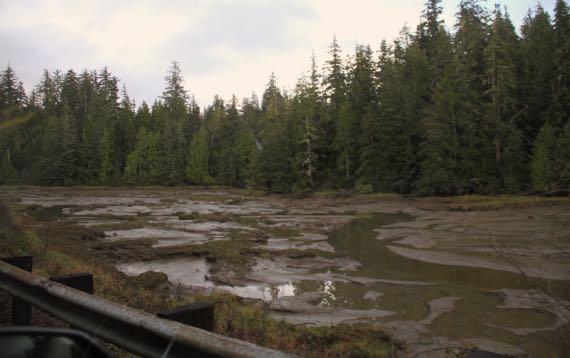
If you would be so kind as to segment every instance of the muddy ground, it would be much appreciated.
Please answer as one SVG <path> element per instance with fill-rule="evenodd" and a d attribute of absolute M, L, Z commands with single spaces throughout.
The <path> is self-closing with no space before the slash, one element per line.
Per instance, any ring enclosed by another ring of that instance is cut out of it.
<path fill-rule="evenodd" d="M 384 327 L 410 354 L 424 357 L 444 355 L 448 347 L 482 350 L 514 356 L 563 355 L 568 348 L 570 323 L 570 201 L 556 201 L 556 205 L 500 209 L 487 211 L 457 211 L 457 205 L 441 199 L 414 199 L 391 196 L 345 198 L 264 196 L 244 191 L 220 188 L 167 189 L 157 188 L 135 189 L 80 189 L 0 188 L 0 200 L 8 202 L 26 215 L 37 220 L 37 230 L 73 229 L 85 231 L 78 244 L 91 255 L 129 275 L 138 275 L 149 271 L 165 273 L 171 286 L 205 293 L 222 290 L 263 303 L 276 317 L 298 324 L 325 325 L 364 322 Z"/>

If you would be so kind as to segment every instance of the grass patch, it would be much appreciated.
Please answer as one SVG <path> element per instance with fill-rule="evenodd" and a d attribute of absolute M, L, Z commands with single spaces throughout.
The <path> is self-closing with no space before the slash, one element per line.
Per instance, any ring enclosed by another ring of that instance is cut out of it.
<path fill-rule="evenodd" d="M 381 329 L 366 325 L 340 325 L 332 327 L 316 327 L 296 326 L 271 318 L 270 312 L 262 307 L 246 303 L 243 299 L 224 293 L 217 293 L 209 296 L 195 296 L 192 300 L 212 303 L 215 307 L 216 316 L 215 329 L 218 333 L 276 349 L 297 354 L 308 357 L 386 357 L 391 356 L 391 346 L 389 338 Z"/>
<path fill-rule="evenodd" d="M 90 228 L 100 231 L 128 230 L 137 229 L 148 227 L 147 221 L 141 220 L 124 220 L 123 221 L 121 217 L 121 222 L 113 223 L 109 223 L 95 224 L 90 226 Z M 114 221 L 118 221 L 115 217 Z"/>
<path fill-rule="evenodd" d="M 25 208 L 25 212 L 29 215 L 31 215 L 34 219 L 44 221 L 49 221 L 60 218 L 63 216 L 62 210 L 67 206 L 60 206 L 44 207 L 37 205 L 31 205 Z"/>
<path fill-rule="evenodd" d="M 359 198 L 370 200 L 390 200 L 401 199 L 401 195 L 392 193 L 388 193 L 376 192 L 374 193 L 370 193 L 357 195 L 356 197 Z"/>
<path fill-rule="evenodd" d="M 330 199 L 337 198 L 345 198 L 349 196 L 349 194 L 347 191 L 329 190 L 321 190 L 313 193 L 312 196 L 314 198 Z"/>
<path fill-rule="evenodd" d="M 365 190 L 356 190 L 352 191 L 342 190 L 320 190 L 322 191 L 317 191 L 312 194 L 312 198 L 329 199 L 356 199 L 368 201 L 387 200 L 391 200 L 400 199 L 402 196 L 398 194 L 390 193 L 376 192 L 372 192 Z"/>
<path fill-rule="evenodd" d="M 205 222 L 209 221 L 218 222 L 228 222 L 235 221 L 238 217 L 237 215 L 220 212 L 211 213 L 207 214 L 202 214 L 198 212 L 192 212 L 190 213 L 178 213 L 174 214 L 177 215 L 179 220 L 190 220 L 198 222 Z"/>
<path fill-rule="evenodd" d="M 468 195 L 466 196 L 451 197 L 447 206 L 448 210 L 457 211 L 489 211 L 510 208 L 527 208 L 543 206 L 549 206 L 570 204 L 570 198 L 558 197 L 523 196 L 512 196 L 508 195 L 492 196 Z"/>

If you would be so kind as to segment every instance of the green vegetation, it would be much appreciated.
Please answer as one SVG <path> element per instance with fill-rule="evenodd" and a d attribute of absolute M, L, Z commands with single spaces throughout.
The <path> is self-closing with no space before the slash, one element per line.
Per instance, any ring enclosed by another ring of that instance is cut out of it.
<path fill-rule="evenodd" d="M 510 196 L 506 195 L 496 196 L 487 196 L 472 195 L 468 196 L 460 196 L 449 199 L 448 210 L 471 211 L 478 211 L 497 210 L 507 208 L 525 208 L 563 204 L 570 204 L 570 199 L 566 198 L 554 198 L 531 196 Z"/>
<path fill-rule="evenodd" d="M 9 65 L 0 75 L 0 184 L 81 185 L 224 185 L 276 193 L 306 193 L 318 190 L 341 189 L 362 195 L 380 191 L 427 195 L 506 194 L 562 190 L 570 188 L 570 124 L 570 17 L 567 2 L 557 0 L 553 18 L 539 5 L 529 12 L 518 35 L 507 13 L 497 6 L 491 13 L 479 0 L 461 0 L 452 33 L 443 22 L 441 0 L 428 0 L 416 31 L 404 27 L 396 41 L 383 41 L 377 58 L 370 46 L 359 44 L 348 60 L 334 38 L 322 72 L 313 57 L 307 75 L 300 78 L 292 93 L 281 91 L 273 73 L 260 100 L 255 95 L 240 102 L 234 97 L 227 102 L 216 96 L 209 107 L 201 110 L 185 88 L 180 68 L 175 61 L 169 69 L 163 94 L 154 103 L 135 105 L 124 88 L 119 95 L 119 80 L 105 68 L 99 71 L 44 72 L 38 85 L 28 96 Z"/>
<path fill-rule="evenodd" d="M 31 253 L 31 237 L 20 229 L 13 221 L 8 208 L 8 207 L 0 201 L 0 251 L 1 257 L 28 255 Z"/>
<path fill-rule="evenodd" d="M 333 327 L 310 328 L 301 326 L 293 327 L 289 324 L 272 319 L 267 311 L 255 306 L 244 304 L 240 298 L 226 294 L 220 294 L 212 296 L 199 297 L 195 299 L 213 303 L 216 308 L 216 325 L 217 331 L 228 335 L 289 352 L 293 352 L 308 357 L 316 357 L 320 356 L 331 357 L 389 357 L 391 352 L 391 345 L 388 336 L 380 329 L 365 325 L 340 325 Z"/>

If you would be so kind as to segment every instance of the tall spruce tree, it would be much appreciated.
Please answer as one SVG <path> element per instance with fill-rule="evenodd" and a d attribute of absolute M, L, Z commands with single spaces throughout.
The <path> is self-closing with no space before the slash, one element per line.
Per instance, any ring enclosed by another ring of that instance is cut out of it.
<path fill-rule="evenodd" d="M 460 143 L 458 150 L 459 167 L 458 176 L 458 187 L 461 193 L 469 193 L 485 191 L 493 191 L 497 189 L 494 174 L 494 147 L 491 140 L 492 134 L 484 121 L 485 105 L 488 101 L 488 92 L 485 83 L 486 64 L 485 59 L 485 49 L 487 45 L 489 29 L 487 22 L 488 15 L 478 0 L 461 0 L 457 16 L 456 31 L 454 40 L 455 54 L 457 61 L 457 71 L 462 93 L 460 104 L 464 111 L 457 113 L 457 127 Z"/>
<path fill-rule="evenodd" d="M 162 158 L 158 169 L 166 185 L 175 185 L 183 183 L 187 145 L 185 134 L 188 132 L 185 127 L 189 125 L 188 106 L 188 95 L 184 87 L 184 82 L 179 64 L 173 61 L 166 77 L 166 86 L 162 96 L 162 101 L 160 105 L 159 117 L 160 139 L 160 154 Z"/>
<path fill-rule="evenodd" d="M 521 118 L 520 129 L 525 139 L 525 148 L 528 155 L 532 153 L 533 142 L 541 128 L 549 119 L 549 114 L 552 107 L 552 83 L 554 74 L 553 70 L 554 34 L 549 15 L 539 4 L 533 13 L 529 12 L 523 21 L 521 29 L 521 55 L 524 60 L 522 64 L 521 79 L 519 87 L 521 102 L 525 104 L 526 110 Z"/>
<path fill-rule="evenodd" d="M 318 150 L 321 166 L 326 172 L 326 176 L 329 180 L 334 182 L 334 178 L 337 174 L 335 169 L 338 155 L 336 151 L 339 145 L 335 144 L 337 134 L 337 125 L 340 119 L 340 109 L 346 101 L 346 76 L 344 66 L 341 58 L 342 54 L 340 46 L 337 41 L 336 36 L 334 36 L 333 41 L 329 48 L 329 54 L 330 58 L 325 63 L 324 74 L 322 79 L 323 85 L 323 97 L 325 102 L 324 109 L 317 131 L 319 133 Z"/>
<path fill-rule="evenodd" d="M 554 29 L 554 74 L 551 117 L 553 128 L 557 134 L 562 132 L 564 127 L 570 117 L 570 12 L 568 6 L 564 0 L 557 0 L 555 6 Z"/>
<path fill-rule="evenodd" d="M 495 150 L 494 154 L 495 164 L 495 180 L 510 192 L 516 192 L 520 190 L 524 161 L 517 119 L 521 113 L 517 92 L 517 58 L 519 51 L 517 36 L 508 15 L 503 15 L 500 8 L 496 5 L 489 41 L 485 50 L 486 69 L 486 84 L 490 101 L 486 114 L 491 137 Z"/>
<path fill-rule="evenodd" d="M 17 78 L 13 69 L 8 65 L 6 69 L 0 73 L 0 121 L 7 119 L 13 112 L 17 113 L 23 109 L 27 103 L 27 97 L 22 83 Z"/>
<path fill-rule="evenodd" d="M 377 135 L 377 93 L 374 76 L 375 66 L 372 56 L 372 52 L 370 46 L 357 46 L 355 52 L 354 63 L 349 75 L 348 100 L 351 104 L 354 119 L 352 133 L 357 139 L 355 145 L 358 147 L 353 152 L 353 157 L 351 160 L 354 164 L 354 172 L 357 173 L 359 184 L 369 184 L 373 185 L 377 183 L 378 175 L 374 170 L 374 164 L 373 149 L 378 140 Z"/>
<path fill-rule="evenodd" d="M 158 169 L 159 163 L 162 159 L 160 156 L 159 137 L 158 133 L 150 132 L 141 127 L 137 135 L 137 140 L 133 151 L 128 155 L 124 172 L 124 179 L 125 183 L 133 185 L 140 185 L 163 184 L 161 174 Z"/>
<path fill-rule="evenodd" d="M 209 141 L 208 134 L 206 127 L 202 126 L 194 135 L 188 149 L 188 155 L 186 161 L 186 168 L 185 172 L 187 181 L 191 184 L 206 185 L 213 184 L 214 180 L 210 174 L 209 169 L 209 150 L 208 145 Z"/>
<path fill-rule="evenodd" d="M 429 65 L 423 71 L 427 70 L 431 79 L 431 88 L 433 88 L 436 84 L 444 75 L 445 69 L 450 60 L 452 52 L 450 37 L 445 28 L 444 22 L 441 18 L 443 10 L 440 0 L 427 0 L 425 4 L 422 13 L 421 19 L 416 31 L 415 40 L 418 46 L 426 56 Z"/>
<path fill-rule="evenodd" d="M 432 102 L 426 111 L 426 116 L 423 121 L 424 137 L 420 148 L 422 152 L 421 176 L 418 180 L 418 193 L 424 195 L 451 195 L 463 192 L 463 184 L 460 178 L 461 159 L 460 155 L 461 149 L 461 118 L 464 109 L 462 105 L 464 93 L 458 72 L 451 64 L 447 69 L 445 75 L 436 87 L 432 97 Z"/>
<path fill-rule="evenodd" d="M 532 185 L 535 190 L 544 191 L 551 190 L 554 186 L 554 181 L 555 177 L 553 160 L 556 148 L 556 137 L 553 129 L 550 123 L 545 123 L 535 141 L 531 164 L 531 181 Z"/>

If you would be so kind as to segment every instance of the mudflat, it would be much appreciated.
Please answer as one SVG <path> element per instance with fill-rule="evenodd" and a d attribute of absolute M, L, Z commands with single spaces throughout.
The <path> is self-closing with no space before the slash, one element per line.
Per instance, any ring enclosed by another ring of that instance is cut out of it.
<path fill-rule="evenodd" d="M 366 197 L 320 197 L 298 198 L 282 196 L 268 196 L 242 190 L 223 188 L 70 188 L 0 187 L 0 198 L 34 220 L 35 230 L 45 226 L 85 231 L 77 243 L 91 255 L 129 275 L 136 275 L 149 271 L 165 273 L 173 286 L 178 285 L 204 293 L 220 290 L 262 302 L 275 317 L 299 324 L 328 325 L 364 322 L 385 327 L 409 354 L 438 356 L 445 347 L 473 348 L 518 356 L 562 355 L 567 346 L 570 323 L 570 200 L 542 201 L 528 204 L 465 207 L 456 205 L 459 199 L 404 198 L 393 195 Z"/>

